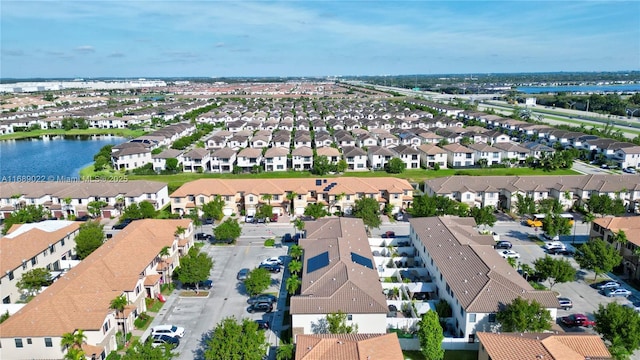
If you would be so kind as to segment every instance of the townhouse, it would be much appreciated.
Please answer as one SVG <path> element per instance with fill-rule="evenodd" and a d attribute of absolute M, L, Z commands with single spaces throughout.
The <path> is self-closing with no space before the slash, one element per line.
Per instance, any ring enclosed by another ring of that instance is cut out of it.
<path fill-rule="evenodd" d="M 464 146 L 459 144 L 448 144 L 441 147 L 447 154 L 447 163 L 449 167 L 469 167 L 475 165 L 475 151 Z"/>
<path fill-rule="evenodd" d="M 517 203 L 517 194 L 530 197 L 536 202 L 544 199 L 551 198 L 557 199 L 565 209 L 577 204 L 582 205 L 593 195 L 606 195 L 612 198 L 621 198 L 628 210 L 637 212 L 640 205 L 640 185 L 635 176 L 625 176 L 610 174 L 604 175 L 594 174 L 589 175 L 541 176 L 454 176 L 427 180 L 424 184 L 424 190 L 426 194 L 444 196 L 474 206 L 489 206 L 509 210 Z"/>
<path fill-rule="evenodd" d="M 244 148 L 237 153 L 236 166 L 240 168 L 244 172 L 248 172 L 252 171 L 256 167 L 261 167 L 263 160 L 262 149 Z"/>
<path fill-rule="evenodd" d="M 419 169 L 421 164 L 420 157 L 420 152 L 414 148 L 410 146 L 404 145 L 400 145 L 393 148 L 392 151 L 396 153 L 395 157 L 399 158 L 404 162 L 407 169 Z"/>
<path fill-rule="evenodd" d="M 167 183 L 141 180 L 123 182 L 113 181 L 57 181 L 37 183 L 15 182 L 8 182 L 0 183 L 0 217 L 7 218 L 14 211 L 27 205 L 41 205 L 51 212 L 51 216 L 59 219 L 74 216 L 79 217 L 89 214 L 87 206 L 91 201 L 102 201 L 107 204 L 101 211 L 100 216 L 106 218 L 113 216 L 119 216 L 122 209 L 134 203 L 145 201 L 150 202 L 157 211 L 169 203 Z"/>
<path fill-rule="evenodd" d="M 618 249 L 623 257 L 623 272 L 631 279 L 640 279 L 640 253 L 638 249 L 640 249 L 640 217 L 603 217 L 597 218 L 592 221 L 589 235 L 590 239 L 600 238 L 610 243 Z M 626 237 L 626 242 L 622 242 L 616 241 L 616 235 L 622 231 Z"/>
<path fill-rule="evenodd" d="M 80 222 L 47 220 L 42 222 L 16 225 L 10 229 L 9 233 L 0 238 L 0 289 L 3 304 L 14 303 L 25 300 L 25 295 L 17 287 L 17 282 L 21 280 L 23 274 L 36 268 L 45 268 L 53 273 L 52 279 L 58 276 L 62 269 L 60 261 L 69 260 L 74 256 L 75 238 L 79 231 Z"/>
<path fill-rule="evenodd" d="M 184 184 L 171 195 L 171 205 L 173 213 L 182 214 L 188 214 L 192 208 L 198 208 L 211 201 L 219 194 L 225 202 L 223 213 L 227 215 L 243 212 L 248 215 L 253 215 L 261 202 L 264 195 L 271 195 L 270 204 L 273 208 L 273 212 L 281 215 L 293 211 L 293 214 L 302 215 L 308 203 L 319 203 L 324 205 L 330 213 L 338 212 L 351 213 L 356 200 L 367 197 L 376 199 L 379 203 L 382 210 L 387 202 L 392 208 L 393 214 L 410 206 L 413 199 L 413 188 L 406 180 L 394 178 L 361 178 L 339 177 L 329 179 L 317 178 L 295 179 L 264 179 L 258 182 L 250 179 L 201 179 Z"/>
<path fill-rule="evenodd" d="M 158 154 L 152 155 L 153 166 L 153 170 L 159 173 L 160 172 L 166 170 L 166 164 L 168 159 L 176 159 L 178 162 L 178 168 L 181 168 L 184 162 L 183 151 L 174 149 L 167 149 Z"/>
<path fill-rule="evenodd" d="M 471 218 L 445 217 L 410 218 L 410 240 L 417 251 L 420 264 L 426 268 L 436 288 L 435 293 L 438 299 L 446 301 L 452 308 L 452 318 L 447 324 L 447 329 L 457 337 L 467 339 L 473 343 L 477 332 L 491 331 L 496 322 L 496 314 L 505 305 L 520 297 L 527 300 L 535 300 L 550 312 L 551 318 L 555 320 L 559 303 L 553 291 L 537 291 L 522 277 L 494 250 L 495 241 L 491 235 L 480 235 L 475 227 L 475 221 Z"/>
<path fill-rule="evenodd" d="M 347 325 L 357 325 L 357 333 L 370 334 L 386 334 L 386 324 L 387 306 L 372 255 L 364 225 L 361 219 L 340 217 L 336 218 L 326 218 L 305 224 L 306 238 L 300 240 L 299 245 L 304 249 L 304 258 L 300 294 L 291 297 L 290 308 L 292 333 L 295 341 L 298 335 L 313 334 L 315 329 L 323 322 L 327 314 L 340 312 L 347 314 Z"/>
<path fill-rule="evenodd" d="M 218 173 L 228 173 L 232 172 L 236 161 L 236 151 L 230 148 L 224 148 L 215 150 L 211 155 L 211 171 Z"/>
<path fill-rule="evenodd" d="M 367 153 L 369 167 L 373 170 L 379 170 L 384 169 L 386 164 L 396 155 L 392 150 L 385 147 L 379 146 L 372 146 L 368 148 Z"/>
<path fill-rule="evenodd" d="M 151 147 L 145 144 L 137 142 L 129 142 L 112 147 L 111 161 L 113 168 L 117 170 L 130 170 L 141 167 L 145 165 L 153 162 L 151 151 Z"/>
<path fill-rule="evenodd" d="M 443 169 L 447 168 L 447 152 L 441 148 L 433 144 L 426 144 L 420 145 L 417 149 L 420 153 L 420 158 L 422 167 L 429 169 L 435 168 L 436 163 L 439 168 Z"/>
<path fill-rule="evenodd" d="M 363 149 L 356 147 L 344 147 L 343 150 L 343 155 L 348 165 L 348 170 L 363 171 L 368 170 L 367 165 L 367 153 Z"/>
<path fill-rule="evenodd" d="M 330 164 L 335 164 L 342 159 L 342 155 L 338 149 L 333 147 L 320 147 L 315 150 L 317 151 L 316 152 L 317 156 L 325 156 Z"/>
<path fill-rule="evenodd" d="M 276 147 L 267 149 L 264 155 L 264 171 L 287 171 L 288 167 L 288 156 L 289 152 L 287 149 L 279 147 Z"/>
<path fill-rule="evenodd" d="M 202 148 L 195 148 L 183 154 L 183 172 L 196 172 L 200 173 L 211 170 L 211 154 L 209 150 Z"/>
<path fill-rule="evenodd" d="M 500 149 L 496 148 L 485 143 L 473 143 L 466 146 L 473 151 L 473 155 L 475 163 L 485 162 L 487 166 L 498 164 L 502 161 L 501 156 L 502 153 Z"/>
<path fill-rule="evenodd" d="M 310 147 L 303 146 L 301 147 L 297 147 L 292 150 L 291 154 L 292 162 L 292 166 L 291 166 L 293 170 L 298 171 L 309 170 L 313 168 L 313 149 Z"/>
<path fill-rule="evenodd" d="M 584 360 L 596 359 L 601 360 L 613 359 L 606 345 L 599 335 L 583 333 L 505 333 L 478 332 L 477 337 L 480 343 L 478 356 L 478 360 L 544 359 L 555 360 L 563 360 L 567 359 Z"/>
<path fill-rule="evenodd" d="M 146 219 L 133 222 L 56 281 L 0 325 L 0 344 L 4 359 L 59 359 L 65 356 L 66 348 L 60 345 L 63 335 L 83 329 L 87 344 L 83 346 L 88 358 L 105 359 L 110 352 L 117 350 L 116 333 L 124 329 L 128 334 L 133 328 L 133 323 L 139 314 L 147 310 L 145 298 L 155 298 L 160 292 L 160 284 L 169 278 L 179 264 L 179 260 L 193 245 L 193 227 L 190 220 L 166 220 Z M 110 309 L 110 302 L 118 296 L 123 296 L 129 301 L 123 316 Z M 169 255 L 160 255 L 164 248 L 168 249 Z"/>

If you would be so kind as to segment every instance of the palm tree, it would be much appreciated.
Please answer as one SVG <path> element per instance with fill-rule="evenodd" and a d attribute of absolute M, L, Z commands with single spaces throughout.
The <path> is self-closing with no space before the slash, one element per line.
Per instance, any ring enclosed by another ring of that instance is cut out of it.
<path fill-rule="evenodd" d="M 276 354 L 276 360 L 289 360 L 293 359 L 294 355 L 295 345 L 291 343 L 282 342 L 280 345 L 277 349 Z"/>
<path fill-rule="evenodd" d="M 124 339 L 123 343 L 126 342 L 126 319 L 124 316 L 124 311 L 129 302 L 126 297 L 127 296 L 121 295 L 112 300 L 110 303 L 110 309 L 114 310 L 121 315 L 121 319 L 124 321 L 122 322 L 123 328 L 123 333 Z"/>
<path fill-rule="evenodd" d="M 582 221 L 583 224 L 589 224 L 595 220 L 595 216 L 593 213 L 589 212 L 585 214 Z"/>
<path fill-rule="evenodd" d="M 616 233 L 614 233 L 613 237 L 613 241 L 619 244 L 620 246 L 621 247 L 617 250 L 622 250 L 623 247 L 628 243 L 628 239 L 625 232 L 621 229 Z"/>
<path fill-rule="evenodd" d="M 164 258 L 169 256 L 170 254 L 169 250 L 169 246 L 164 246 L 158 254 L 157 259 L 158 257 L 158 262 L 162 262 L 165 265 L 166 265 Z M 167 267 L 163 266 L 162 271 L 162 282 L 163 284 L 167 282 L 166 275 L 166 271 Z"/>
<path fill-rule="evenodd" d="M 299 288 L 301 284 L 301 280 L 299 279 L 297 275 L 292 275 L 287 279 L 286 284 L 286 288 L 288 293 L 292 295 L 296 293 Z"/>
<path fill-rule="evenodd" d="M 69 349 L 68 349 L 64 356 L 63 360 L 82 360 L 86 359 L 85 352 L 81 349 L 75 348 L 71 348 Z"/>
<path fill-rule="evenodd" d="M 286 198 L 289 201 L 290 205 L 291 208 L 290 213 L 294 214 L 294 202 L 295 198 L 299 195 L 295 192 L 289 192 L 291 193 L 287 193 Z"/>
<path fill-rule="evenodd" d="M 177 227 L 174 233 L 174 236 L 178 236 L 177 237 L 185 233 L 187 229 L 181 226 L 177 226 Z"/>
<path fill-rule="evenodd" d="M 292 274 L 296 274 L 300 272 L 302 269 L 302 263 L 298 260 L 292 260 L 289 264 L 288 266 L 289 270 Z"/>
<path fill-rule="evenodd" d="M 267 201 L 270 206 L 270 202 L 273 198 L 273 195 L 271 194 L 263 194 L 262 196 L 262 200 L 265 201 Z"/>
<path fill-rule="evenodd" d="M 304 221 L 302 221 L 302 220 L 298 218 L 294 220 L 294 225 L 295 227 L 297 232 L 301 232 L 303 231 L 305 226 Z"/>
<path fill-rule="evenodd" d="M 85 354 L 83 350 L 82 351 L 82 346 L 85 342 L 87 338 L 83 330 L 79 329 L 73 333 L 65 333 L 62 335 L 61 342 L 62 347 L 67 350 L 64 359 L 73 360 L 80 360 L 85 358 Z"/>
<path fill-rule="evenodd" d="M 292 258 L 296 260 L 299 260 L 303 253 L 303 250 L 301 246 L 297 245 L 292 245 L 290 248 L 289 253 Z"/>

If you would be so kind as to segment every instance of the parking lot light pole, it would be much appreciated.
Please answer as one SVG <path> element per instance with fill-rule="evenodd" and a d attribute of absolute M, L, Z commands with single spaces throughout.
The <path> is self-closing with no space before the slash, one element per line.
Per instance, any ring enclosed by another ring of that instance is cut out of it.
<path fill-rule="evenodd" d="M 575 246 L 576 232 L 577 225 L 577 221 L 574 220 L 574 230 L 573 234 L 572 245 Z"/>

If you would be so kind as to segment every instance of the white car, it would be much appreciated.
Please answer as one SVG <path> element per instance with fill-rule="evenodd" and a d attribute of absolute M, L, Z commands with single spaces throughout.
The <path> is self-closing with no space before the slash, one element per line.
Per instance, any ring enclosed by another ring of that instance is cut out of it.
<path fill-rule="evenodd" d="M 634 302 L 636 303 L 628 303 L 624 305 L 632 309 L 636 312 L 640 313 L 640 303 L 638 302 Z"/>
<path fill-rule="evenodd" d="M 564 244 L 562 242 L 558 241 L 551 241 L 545 243 L 544 248 L 545 250 L 558 249 L 564 249 L 566 248 Z"/>
<path fill-rule="evenodd" d="M 629 290 L 622 288 L 611 288 L 613 289 L 605 290 L 605 295 L 608 297 L 620 297 L 618 296 L 624 297 L 628 297 L 632 294 Z"/>
<path fill-rule="evenodd" d="M 173 325 L 159 325 L 152 328 L 151 331 L 152 336 L 160 334 L 169 336 L 182 338 L 183 337 L 185 333 L 185 329 L 182 327 L 177 326 Z"/>
<path fill-rule="evenodd" d="M 514 258 L 518 259 L 520 258 L 520 254 L 515 251 L 511 250 L 502 250 L 498 251 L 498 253 L 501 257 L 506 259 L 509 258 Z"/>
<path fill-rule="evenodd" d="M 276 265 L 282 266 L 283 264 L 282 260 L 279 259 L 281 258 L 275 257 L 271 257 L 266 259 L 261 262 L 261 265 L 265 264 Z"/>

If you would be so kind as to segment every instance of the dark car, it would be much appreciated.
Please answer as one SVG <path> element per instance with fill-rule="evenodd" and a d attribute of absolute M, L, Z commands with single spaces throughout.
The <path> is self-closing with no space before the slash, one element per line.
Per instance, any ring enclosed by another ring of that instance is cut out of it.
<path fill-rule="evenodd" d="M 212 280 L 206 280 L 198 283 L 198 289 L 202 289 L 207 290 L 211 289 L 213 284 Z M 195 284 L 185 284 L 182 286 L 186 289 L 194 289 L 196 288 Z"/>
<path fill-rule="evenodd" d="M 583 314 L 571 314 L 573 315 L 566 316 L 561 318 L 561 322 L 566 326 L 571 327 L 578 326 L 587 327 L 591 327 L 595 325 L 595 321 L 591 320 L 586 316 Z"/>
<path fill-rule="evenodd" d="M 220 239 L 216 238 L 213 236 L 212 235 L 209 239 L 209 242 L 212 244 L 232 244 L 234 240 L 232 239 Z"/>
<path fill-rule="evenodd" d="M 148 341 L 150 341 L 152 347 L 164 346 L 166 344 L 170 345 L 173 348 L 179 347 L 180 341 L 177 337 L 161 334 L 157 334 L 152 336 L 150 336 Z"/>
<path fill-rule="evenodd" d="M 272 273 L 279 273 L 281 270 L 280 266 L 276 264 L 261 264 L 258 267 L 258 268 L 262 268 L 267 270 Z"/>
<path fill-rule="evenodd" d="M 563 255 L 570 256 L 574 254 L 572 251 L 565 248 L 552 248 L 548 250 L 547 249 L 547 253 L 551 255 Z"/>
<path fill-rule="evenodd" d="M 290 233 L 283 234 L 281 242 L 283 243 L 292 242 L 293 240 L 293 239 Z"/>
<path fill-rule="evenodd" d="M 252 304 L 258 303 L 261 302 L 267 302 L 274 303 L 277 301 L 277 297 L 273 295 L 269 294 L 260 294 L 255 296 L 251 297 L 247 300 L 247 303 Z"/>
<path fill-rule="evenodd" d="M 204 218 L 203 217 L 202 222 L 205 225 L 209 225 L 214 224 L 214 219 L 212 218 Z"/>
<path fill-rule="evenodd" d="M 114 229 L 120 230 L 123 229 L 133 221 L 130 219 L 126 219 L 113 226 L 113 230 Z"/>
<path fill-rule="evenodd" d="M 262 312 L 266 312 L 268 313 L 273 311 L 273 303 L 269 302 L 256 302 L 258 303 L 251 304 L 247 309 L 248 313 Z"/>
<path fill-rule="evenodd" d="M 395 238 L 395 232 L 391 231 L 388 231 L 386 232 L 380 237 L 385 238 Z"/>
<path fill-rule="evenodd" d="M 87 221 L 91 218 L 90 217 L 89 215 L 82 215 L 84 216 L 77 217 L 76 216 L 75 221 Z"/>
<path fill-rule="evenodd" d="M 535 282 L 540 282 L 545 280 L 538 273 L 534 271 L 530 273 L 526 272 L 521 269 L 517 270 L 517 271 L 525 280 Z"/>
<path fill-rule="evenodd" d="M 195 235 L 195 239 L 204 241 L 211 240 L 211 239 L 213 236 L 209 234 L 203 233 L 196 233 Z"/>
<path fill-rule="evenodd" d="M 512 247 L 512 243 L 508 241 L 498 241 L 495 245 L 494 247 L 497 249 L 511 249 Z"/>
<path fill-rule="evenodd" d="M 258 329 L 264 330 L 268 330 L 270 326 L 269 327 L 269 322 L 265 320 L 255 320 L 255 321 L 258 325 Z"/>
<path fill-rule="evenodd" d="M 240 270 L 237 275 L 237 280 L 246 280 L 248 275 L 250 271 L 248 268 L 244 268 Z"/>

